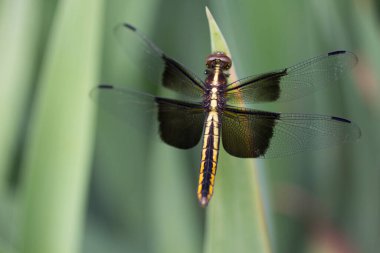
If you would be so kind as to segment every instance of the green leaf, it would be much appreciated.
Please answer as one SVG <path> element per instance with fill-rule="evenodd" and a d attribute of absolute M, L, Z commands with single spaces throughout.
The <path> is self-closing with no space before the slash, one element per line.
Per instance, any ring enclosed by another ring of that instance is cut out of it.
<path fill-rule="evenodd" d="M 70 0 L 60 1 L 57 7 L 39 81 L 39 86 L 33 110 L 31 126 L 26 147 L 26 155 L 23 165 L 24 172 L 23 183 L 24 204 L 22 222 L 21 252 L 38 252 L 42 253 L 57 252 L 78 252 L 80 247 L 87 193 L 92 154 L 94 123 L 94 106 L 89 97 L 89 90 L 98 83 L 98 74 L 100 59 L 100 34 L 102 26 L 102 20 L 103 0 L 83 1 Z"/>
<path fill-rule="evenodd" d="M 29 92 L 33 83 L 34 72 L 36 69 L 36 61 L 38 42 L 41 31 L 42 11 L 41 1 L 30 1 L 22 0 L 20 1 L 2 1 L 0 9 L 0 34 L 3 39 L 0 42 L 0 81 L 1 85 L 0 100 L 0 113 L 1 117 L 0 140 L 0 194 L 3 194 L 7 187 L 12 161 L 15 156 L 20 133 L 27 104 Z"/>
<path fill-rule="evenodd" d="M 264 204 L 263 185 L 265 185 L 264 176 L 258 174 L 263 173 L 263 166 L 258 166 L 257 162 L 235 158 L 230 156 L 225 152 L 220 153 L 219 169 L 216 178 L 215 192 L 214 197 L 211 201 L 207 211 L 207 222 L 205 248 L 205 252 L 210 253 L 216 252 L 220 253 L 227 252 L 253 252 L 268 253 L 272 252 L 270 238 L 268 228 L 268 211 Z M 233 59 L 223 36 L 214 19 L 208 9 L 206 9 L 210 30 L 212 51 L 221 51 L 225 52 Z M 236 73 L 233 68 L 231 70 L 231 78 L 236 79 Z"/>

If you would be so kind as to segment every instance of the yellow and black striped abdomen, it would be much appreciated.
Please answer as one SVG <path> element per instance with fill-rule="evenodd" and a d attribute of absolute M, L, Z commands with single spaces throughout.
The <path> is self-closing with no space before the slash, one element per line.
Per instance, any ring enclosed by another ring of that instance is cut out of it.
<path fill-rule="evenodd" d="M 197 194 L 200 204 L 203 206 L 207 205 L 212 196 L 214 189 L 214 184 L 217 167 L 218 156 L 219 152 L 220 136 L 220 129 L 219 116 L 216 111 L 209 112 L 205 123 L 205 127 L 203 140 L 200 171 L 198 190 Z"/>

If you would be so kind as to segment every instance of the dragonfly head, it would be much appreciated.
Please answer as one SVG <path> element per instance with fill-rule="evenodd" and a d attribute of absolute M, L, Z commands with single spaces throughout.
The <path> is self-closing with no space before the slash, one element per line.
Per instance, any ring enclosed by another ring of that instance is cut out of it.
<path fill-rule="evenodd" d="M 206 65 L 208 69 L 214 69 L 218 66 L 223 70 L 227 70 L 231 67 L 232 63 L 231 59 L 224 53 L 222 52 L 216 52 L 214 53 L 209 55 L 206 59 Z"/>

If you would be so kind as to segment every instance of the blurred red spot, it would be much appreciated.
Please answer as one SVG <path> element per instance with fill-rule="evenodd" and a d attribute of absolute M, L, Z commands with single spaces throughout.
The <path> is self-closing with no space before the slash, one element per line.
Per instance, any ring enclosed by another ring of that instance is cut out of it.
<path fill-rule="evenodd" d="M 379 81 L 375 73 L 372 65 L 362 56 L 359 57 L 360 60 L 358 65 L 354 69 L 354 77 L 356 81 L 357 86 L 362 96 L 364 101 L 368 103 L 371 107 L 374 104 L 378 103 L 379 99 L 378 95 L 379 93 L 379 86 L 378 88 Z"/>

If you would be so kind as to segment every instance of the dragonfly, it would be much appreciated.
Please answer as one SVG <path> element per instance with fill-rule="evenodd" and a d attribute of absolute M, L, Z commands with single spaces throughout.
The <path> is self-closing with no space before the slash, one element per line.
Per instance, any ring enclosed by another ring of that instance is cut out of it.
<path fill-rule="evenodd" d="M 152 94 L 106 84 L 101 84 L 91 90 L 91 96 L 102 107 L 120 114 L 124 118 L 131 123 L 142 114 L 152 114 L 156 121 L 160 138 L 165 143 L 178 149 L 190 149 L 202 141 L 197 197 L 201 207 L 207 206 L 214 192 L 215 180 L 221 141 L 226 152 L 233 156 L 241 158 L 276 158 L 356 140 L 361 136 L 360 128 L 349 120 L 341 117 L 311 114 L 272 112 L 252 109 L 247 106 L 257 103 L 289 101 L 306 95 L 337 81 L 358 62 L 358 58 L 351 52 L 342 50 L 332 52 L 307 60 L 296 65 L 267 73 L 251 76 L 230 82 L 228 72 L 232 65 L 231 57 L 223 52 L 214 52 L 206 57 L 205 79 L 200 78 L 182 64 L 165 54 L 162 50 L 135 27 L 127 23 L 122 23 L 116 29 L 116 33 L 127 37 L 126 43 L 133 40 L 142 46 L 146 58 L 150 63 L 154 62 L 161 66 L 161 82 L 156 82 L 177 94 L 182 95 L 181 99 L 156 96 Z"/>

